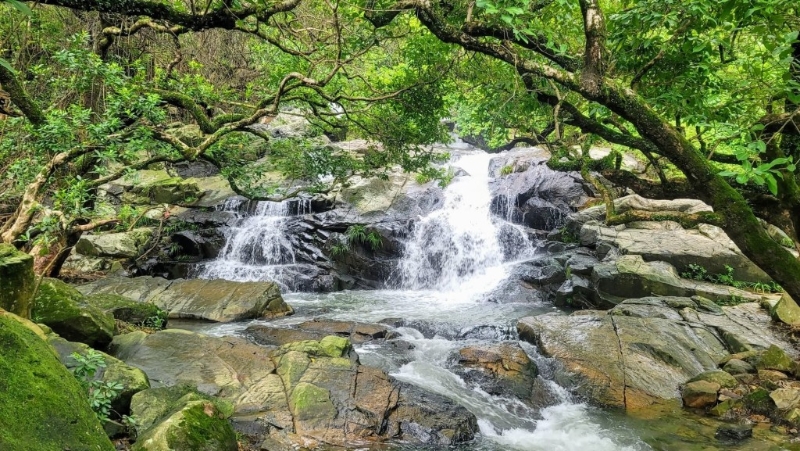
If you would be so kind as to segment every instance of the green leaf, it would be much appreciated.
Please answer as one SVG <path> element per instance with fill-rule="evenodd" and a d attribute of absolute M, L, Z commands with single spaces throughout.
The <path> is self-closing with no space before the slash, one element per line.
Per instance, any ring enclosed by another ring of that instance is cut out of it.
<path fill-rule="evenodd" d="M 30 15 L 33 13 L 32 12 L 29 7 L 25 4 L 17 0 L 4 0 L 8 3 L 11 4 L 12 7 L 16 9 L 20 12 L 26 15 Z"/>
<path fill-rule="evenodd" d="M 769 190 L 773 195 L 777 195 L 778 193 L 778 185 L 776 179 L 770 174 L 766 174 L 764 178 L 764 179 Z"/>
<path fill-rule="evenodd" d="M 0 66 L 1 66 L 9 71 L 13 73 L 15 73 L 14 69 L 13 68 L 10 64 L 10 63 L 5 60 L 1 58 L 0 59 Z"/>

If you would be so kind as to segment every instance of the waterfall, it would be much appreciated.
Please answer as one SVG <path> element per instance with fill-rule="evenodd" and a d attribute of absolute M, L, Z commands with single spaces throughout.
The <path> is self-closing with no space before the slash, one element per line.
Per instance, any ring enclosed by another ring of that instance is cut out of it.
<path fill-rule="evenodd" d="M 247 207 L 251 203 L 233 197 L 224 204 L 223 209 L 238 214 L 239 218 L 236 225 L 225 230 L 225 244 L 216 259 L 200 266 L 197 271 L 197 277 L 208 279 L 216 278 L 239 281 L 275 281 L 287 288 L 292 284 L 286 279 L 292 277 L 292 271 L 287 271 L 296 261 L 296 252 L 286 230 L 286 221 L 295 214 L 305 214 L 310 212 L 310 202 L 305 200 L 291 202 L 257 202 L 251 212 Z"/>
<path fill-rule="evenodd" d="M 501 266 L 507 255 L 502 242 L 508 240 L 508 233 L 519 235 L 518 229 L 493 216 L 491 210 L 491 200 L 489 165 L 492 155 L 478 150 L 460 157 L 454 164 L 468 174 L 455 179 L 444 191 L 445 198 L 443 207 L 422 218 L 416 223 L 412 238 L 406 243 L 405 254 L 400 266 L 403 287 L 412 289 L 433 288 L 444 290 L 460 290 L 470 286 L 486 288 L 502 279 L 504 272 Z"/>

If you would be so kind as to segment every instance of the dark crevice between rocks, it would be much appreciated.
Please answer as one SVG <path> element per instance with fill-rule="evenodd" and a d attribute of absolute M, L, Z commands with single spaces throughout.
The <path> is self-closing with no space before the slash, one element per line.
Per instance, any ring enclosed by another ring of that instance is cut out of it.
<path fill-rule="evenodd" d="M 623 346 L 619 334 L 614 316 L 610 315 L 611 319 L 611 323 L 617 340 L 620 357 L 620 363 L 622 366 L 622 385 L 623 407 L 626 411 L 628 407 L 627 402 L 627 377 L 625 359 L 625 355 L 623 350 Z"/>

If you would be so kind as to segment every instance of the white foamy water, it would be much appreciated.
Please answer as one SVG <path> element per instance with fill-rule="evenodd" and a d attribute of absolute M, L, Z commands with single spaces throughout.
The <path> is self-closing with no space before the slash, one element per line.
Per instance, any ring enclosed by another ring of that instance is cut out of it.
<path fill-rule="evenodd" d="M 287 288 L 287 279 L 293 277 L 292 267 L 296 262 L 296 254 L 285 227 L 287 219 L 291 216 L 289 202 L 258 202 L 252 212 L 241 213 L 242 201 L 232 200 L 225 203 L 224 210 L 235 212 L 241 216 L 238 223 L 225 231 L 225 244 L 216 260 L 201 265 L 198 269 L 198 277 L 206 279 L 224 279 L 238 281 L 275 281 Z M 299 201 L 297 214 L 307 213 L 310 208 L 308 202 Z"/>
<path fill-rule="evenodd" d="M 475 152 L 457 159 L 454 165 L 466 171 L 469 175 L 458 177 L 444 190 L 444 206 L 418 221 L 411 239 L 406 245 L 405 254 L 400 266 L 403 286 L 411 289 L 432 288 L 444 290 L 489 289 L 504 278 L 505 274 L 501 265 L 504 259 L 504 253 L 499 240 L 500 231 L 490 209 L 491 197 L 488 168 L 492 156 L 484 152 Z"/>

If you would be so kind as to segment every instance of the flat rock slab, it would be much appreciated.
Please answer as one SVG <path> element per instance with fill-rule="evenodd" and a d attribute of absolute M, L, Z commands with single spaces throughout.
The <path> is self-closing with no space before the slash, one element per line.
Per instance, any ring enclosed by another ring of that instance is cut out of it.
<path fill-rule="evenodd" d="M 765 349 L 774 344 L 784 349 L 792 349 L 790 345 L 770 329 L 770 317 L 755 302 L 721 309 L 722 313 L 704 312 L 704 302 L 685 298 L 653 297 L 626 301 L 609 311 L 584 310 L 568 316 L 550 315 L 523 318 L 517 325 L 521 338 L 537 345 L 544 355 L 552 357 L 562 363 L 581 394 L 600 404 L 635 410 L 657 403 L 680 398 L 679 386 L 699 373 L 717 368 L 719 360 L 733 352 Z"/>
<path fill-rule="evenodd" d="M 296 341 L 311 340 L 319 340 L 326 336 L 331 335 L 348 338 L 354 343 L 363 343 L 368 341 L 384 339 L 391 328 L 387 325 L 347 321 L 325 320 L 311 320 L 289 327 L 278 327 L 262 325 L 250 325 L 244 332 L 245 336 L 259 344 L 267 346 L 279 346 Z"/>
<path fill-rule="evenodd" d="M 283 301 L 278 286 L 271 282 L 235 282 L 224 280 L 181 279 L 171 280 L 154 277 L 140 277 L 136 278 L 120 278 L 104 279 L 76 288 L 86 295 L 101 294 L 114 294 L 141 302 L 151 302 L 169 313 L 169 318 L 199 319 L 220 322 L 226 322 L 257 318 L 275 318 L 293 313 L 292 309 Z"/>

